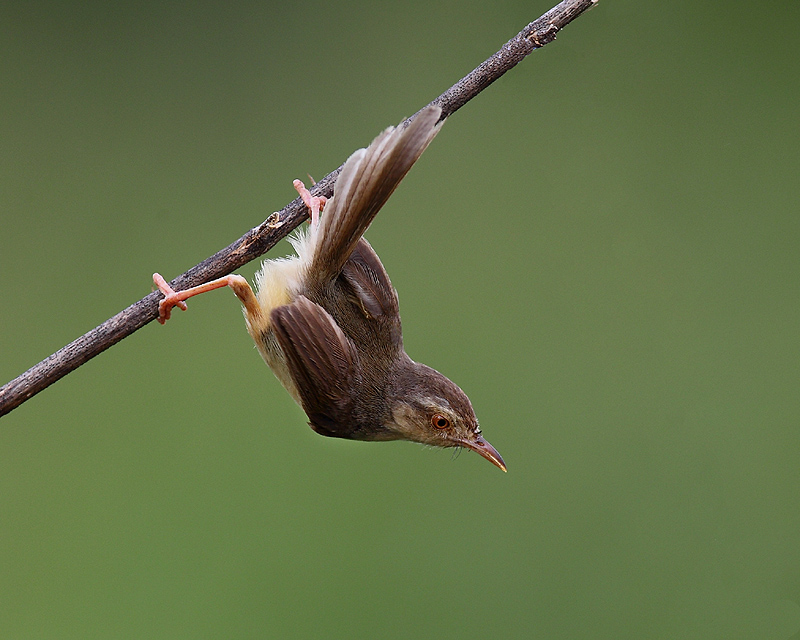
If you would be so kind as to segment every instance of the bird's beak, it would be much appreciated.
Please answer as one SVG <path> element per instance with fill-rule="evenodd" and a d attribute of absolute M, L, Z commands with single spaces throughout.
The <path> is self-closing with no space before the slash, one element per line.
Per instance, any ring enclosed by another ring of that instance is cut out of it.
<path fill-rule="evenodd" d="M 466 440 L 459 442 L 459 445 L 469 449 L 477 453 L 495 465 L 503 471 L 507 473 L 507 468 L 502 457 L 492 445 L 480 436 L 473 440 Z"/>

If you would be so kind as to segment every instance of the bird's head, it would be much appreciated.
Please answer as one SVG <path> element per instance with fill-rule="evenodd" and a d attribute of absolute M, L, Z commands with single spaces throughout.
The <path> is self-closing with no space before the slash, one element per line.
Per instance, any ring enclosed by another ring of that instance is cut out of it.
<path fill-rule="evenodd" d="M 484 439 L 469 398 L 458 386 L 434 369 L 411 361 L 408 366 L 396 380 L 391 398 L 391 422 L 383 426 L 392 433 L 394 439 L 402 439 L 439 447 L 461 447 L 474 451 L 501 469 L 507 471 L 504 461 L 494 447 Z"/>

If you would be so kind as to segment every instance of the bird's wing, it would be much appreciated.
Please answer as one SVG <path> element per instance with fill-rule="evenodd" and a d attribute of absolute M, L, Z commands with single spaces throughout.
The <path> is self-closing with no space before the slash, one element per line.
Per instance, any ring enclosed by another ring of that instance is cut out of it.
<path fill-rule="evenodd" d="M 349 285 L 356 297 L 357 305 L 367 319 L 379 319 L 383 318 L 399 322 L 399 306 L 397 294 L 379 258 L 366 239 L 361 238 L 342 269 L 342 276 Z"/>
<path fill-rule="evenodd" d="M 348 338 L 324 309 L 303 296 L 299 296 L 293 303 L 276 308 L 271 315 L 274 333 L 285 355 L 287 365 L 300 397 L 302 405 L 314 430 L 324 435 L 346 438 L 351 425 L 353 398 L 352 386 L 355 376 L 355 353 Z"/>
<path fill-rule="evenodd" d="M 347 161 L 336 181 L 333 198 L 328 202 L 320 221 L 319 239 L 315 249 L 309 273 L 323 283 L 336 278 L 359 240 L 377 213 L 440 129 L 441 108 L 432 105 L 421 111 L 407 127 L 390 127 L 375 138 L 368 148 L 356 151 Z"/>

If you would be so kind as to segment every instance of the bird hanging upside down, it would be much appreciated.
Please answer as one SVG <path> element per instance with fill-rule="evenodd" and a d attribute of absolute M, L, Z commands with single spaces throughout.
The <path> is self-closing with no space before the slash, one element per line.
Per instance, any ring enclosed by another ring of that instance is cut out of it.
<path fill-rule="evenodd" d="M 405 128 L 388 128 L 365 149 L 357 150 L 344 165 L 330 200 L 311 196 L 300 180 L 293 182 L 311 214 L 310 226 L 289 239 L 299 255 L 265 261 L 256 276 L 257 294 L 242 276 L 232 275 L 183 291 L 174 292 L 159 274 L 154 274 L 155 283 L 166 297 L 159 304 L 159 322 L 166 322 L 174 305 L 186 310 L 185 299 L 224 286 L 231 287 L 243 305 L 248 330 L 264 360 L 308 416 L 313 431 L 326 436 L 369 441 L 407 440 L 440 447 L 463 447 L 476 452 L 503 470 L 507 469 L 501 455 L 483 438 L 469 398 L 459 387 L 434 369 L 413 361 L 404 351 L 397 294 L 375 251 L 362 236 L 384 203 L 441 128 L 439 107 L 427 107 Z"/>

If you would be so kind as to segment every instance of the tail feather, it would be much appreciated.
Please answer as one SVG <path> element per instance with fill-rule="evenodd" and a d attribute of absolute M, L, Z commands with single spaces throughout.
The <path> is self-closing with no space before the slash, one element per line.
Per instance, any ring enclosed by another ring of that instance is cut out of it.
<path fill-rule="evenodd" d="M 322 215 L 315 245 L 310 273 L 324 281 L 335 278 L 339 273 L 360 239 L 380 209 L 440 129 L 441 108 L 435 106 L 424 109 L 405 129 L 391 127 L 382 132 L 366 149 L 360 149 L 350 156 L 336 182 L 333 196 L 327 204 Z"/>

